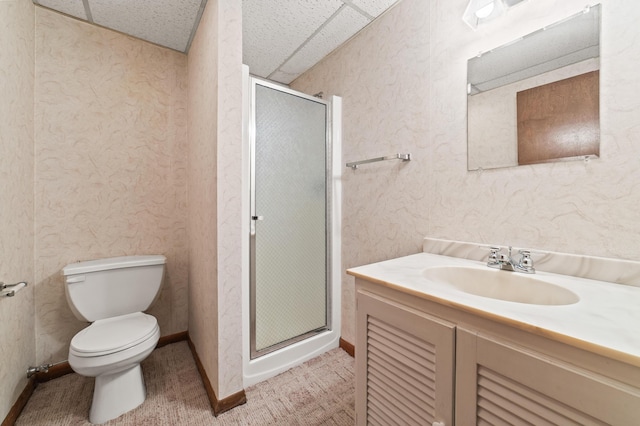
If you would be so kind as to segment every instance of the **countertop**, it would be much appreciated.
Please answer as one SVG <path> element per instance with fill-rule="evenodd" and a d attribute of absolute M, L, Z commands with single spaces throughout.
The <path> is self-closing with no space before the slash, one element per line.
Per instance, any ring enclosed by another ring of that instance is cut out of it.
<path fill-rule="evenodd" d="M 489 269 L 484 262 L 427 253 L 420 253 L 403 257 L 348 269 L 348 274 L 435 302 L 497 321 L 630 364 L 640 367 L 640 287 L 537 271 L 533 277 L 571 290 L 581 298 L 578 302 L 570 305 L 535 305 L 491 299 L 463 292 L 449 285 L 428 280 L 422 273 L 426 268 L 440 266 L 463 266 Z M 496 273 L 512 274 L 516 272 L 496 271 Z"/>

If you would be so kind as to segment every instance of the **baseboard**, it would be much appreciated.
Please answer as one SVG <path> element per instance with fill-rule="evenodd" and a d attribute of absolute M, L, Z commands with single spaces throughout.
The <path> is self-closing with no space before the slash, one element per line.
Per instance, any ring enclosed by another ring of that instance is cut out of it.
<path fill-rule="evenodd" d="M 346 352 L 352 357 L 355 357 L 355 346 L 342 338 L 340 338 L 339 341 L 339 347 L 343 349 Z"/>
<path fill-rule="evenodd" d="M 1 426 L 13 426 L 26 405 L 33 392 L 37 385 L 38 384 L 34 376 L 28 380 L 26 385 L 24 389 L 14 404 L 9 411 L 7 415 L 3 421 Z"/>
<path fill-rule="evenodd" d="M 162 347 L 167 345 L 184 341 L 188 340 L 188 332 L 186 331 L 160 337 L 156 348 Z"/>
<path fill-rule="evenodd" d="M 221 400 L 217 400 L 217 404 L 212 404 L 213 412 L 216 417 L 220 414 L 230 410 L 247 402 L 245 391 L 242 390 Z"/>
<path fill-rule="evenodd" d="M 36 373 L 34 377 L 38 383 L 46 382 L 63 376 L 67 374 L 73 373 L 73 371 L 68 362 L 69 361 L 66 361 L 55 364 L 49 368 L 47 372 L 40 372 Z"/>
<path fill-rule="evenodd" d="M 195 361 L 212 408 L 214 416 L 218 417 L 218 415 L 247 402 L 244 390 L 241 391 L 220 400 L 218 399 L 201 362 L 194 345 L 190 338 L 188 336 L 187 341 Z"/>

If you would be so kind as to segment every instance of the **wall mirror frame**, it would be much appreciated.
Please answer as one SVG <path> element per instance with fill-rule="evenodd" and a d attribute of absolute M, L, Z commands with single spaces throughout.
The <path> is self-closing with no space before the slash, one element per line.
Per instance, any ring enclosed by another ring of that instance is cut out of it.
<path fill-rule="evenodd" d="M 467 126 L 468 170 L 484 170 L 530 164 L 598 158 L 600 154 L 599 90 L 601 7 L 598 3 L 570 17 L 468 60 L 467 65 Z"/>

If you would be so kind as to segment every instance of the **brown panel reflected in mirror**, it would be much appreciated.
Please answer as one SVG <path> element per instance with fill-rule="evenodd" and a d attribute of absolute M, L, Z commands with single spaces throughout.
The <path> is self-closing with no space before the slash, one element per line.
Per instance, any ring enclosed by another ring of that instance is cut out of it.
<path fill-rule="evenodd" d="M 517 120 L 518 164 L 523 165 L 562 160 L 572 160 L 586 157 L 599 156 L 600 133 L 599 128 L 599 71 L 593 71 L 573 77 L 525 90 L 517 93 Z"/>
<path fill-rule="evenodd" d="M 600 21 L 602 5 L 594 5 L 568 18 L 498 47 L 490 49 L 469 59 L 467 63 L 467 135 L 468 171 L 484 170 L 555 161 L 580 160 L 584 158 L 582 150 L 566 152 L 550 147 L 538 155 L 534 151 L 527 154 L 519 161 L 518 126 L 517 93 L 595 71 L 600 70 Z M 552 127 L 541 130 L 545 135 L 537 135 L 537 128 L 531 136 L 536 143 L 553 140 L 549 135 L 560 131 L 566 126 L 569 131 L 557 136 L 566 146 L 585 119 L 572 123 L 566 114 L 558 120 L 565 120 L 563 125 L 550 119 L 544 126 Z M 595 101 L 597 114 L 598 91 L 596 86 L 595 96 L 587 98 L 580 90 L 570 89 L 566 102 L 581 100 Z M 589 121 L 589 128 L 581 129 L 583 133 L 595 132 L 594 140 L 599 139 L 599 122 Z M 595 157 L 600 149 L 596 146 L 590 156 Z M 519 145 L 528 145 L 534 142 L 524 142 Z"/>

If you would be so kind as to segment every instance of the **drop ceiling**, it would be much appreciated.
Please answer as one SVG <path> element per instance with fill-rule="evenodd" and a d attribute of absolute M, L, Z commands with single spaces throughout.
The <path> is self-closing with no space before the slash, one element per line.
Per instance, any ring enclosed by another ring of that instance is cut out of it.
<path fill-rule="evenodd" d="M 282 83 L 288 84 L 342 44 L 394 4 L 398 0 L 242 0 L 243 12 L 243 62 L 248 65 L 252 74 Z M 181 52 L 187 53 L 207 0 L 32 0 L 36 4 L 103 27 L 109 28 Z"/>
<path fill-rule="evenodd" d="M 323 0 L 317 1 L 303 0 L 243 0 L 243 62 L 248 65 L 252 74 L 282 83 L 288 84 L 342 44 L 394 4 L 397 0 Z"/>
<path fill-rule="evenodd" d="M 207 0 L 32 0 L 37 4 L 97 25 L 108 28 L 163 46 L 182 52 L 187 52 L 192 38 L 200 18 L 201 12 Z"/>

